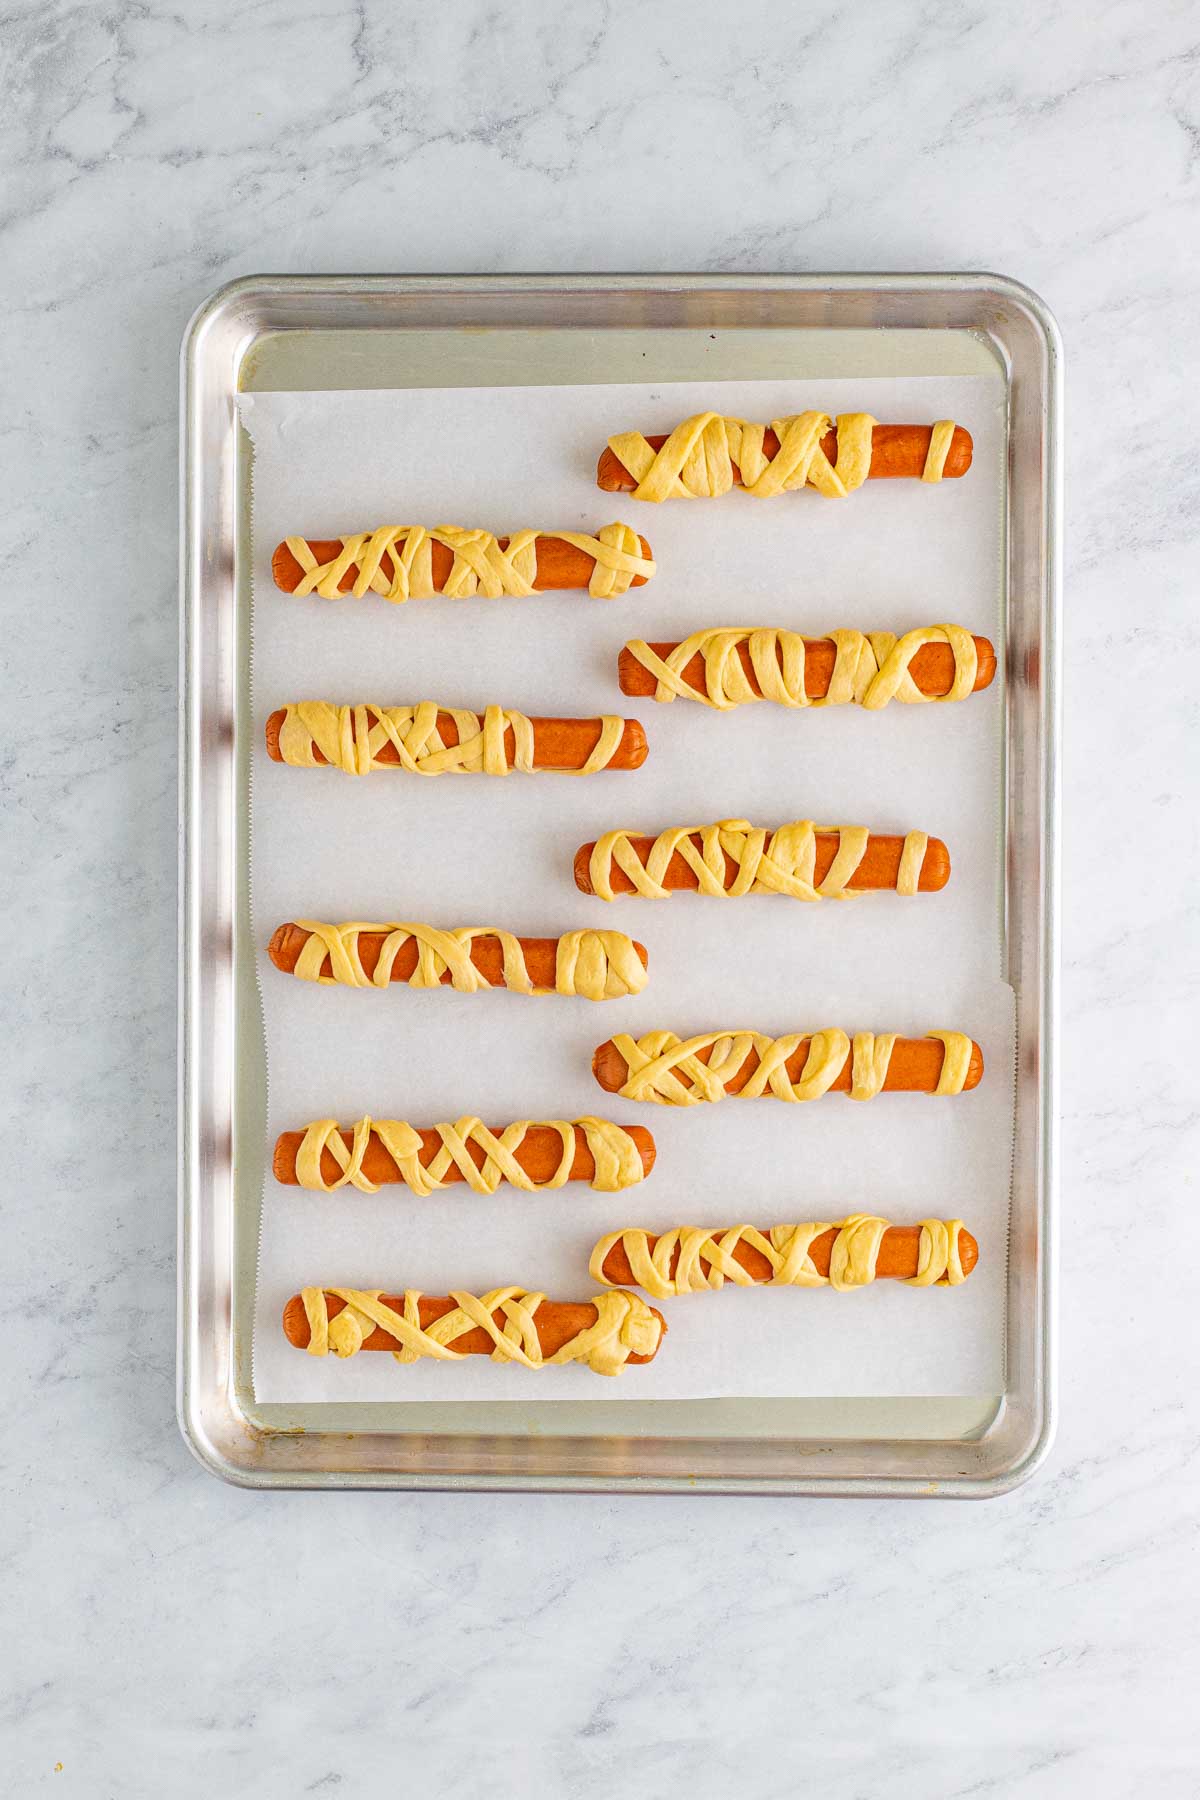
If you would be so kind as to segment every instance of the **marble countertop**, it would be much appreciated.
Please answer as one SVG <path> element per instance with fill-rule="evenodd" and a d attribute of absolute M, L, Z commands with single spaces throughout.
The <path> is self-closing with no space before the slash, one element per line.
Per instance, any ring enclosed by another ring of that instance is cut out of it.
<path fill-rule="evenodd" d="M 95 1797 L 346 1794 L 389 1779 L 443 1795 L 690 1796 L 1044 1795 L 1196 1792 L 1198 1339 L 1188 1265 L 1200 1252 L 1195 1186 L 1200 1104 L 1190 1051 L 1200 968 L 1193 691 L 1200 465 L 1193 442 L 1200 209 L 1200 22 L 1194 5 L 1053 0 L 1034 10 L 919 0 L 851 7 L 604 4 L 259 3 L 18 0 L 5 16 L 0 391 L 5 644 L 0 744 L 9 1316 L 0 1549 L 14 1624 L 0 1694 L 0 1751 L 14 1791 Z M 1056 1450 L 1030 1487 L 987 1505 L 391 1495 L 256 1495 L 218 1485 L 187 1454 L 174 1423 L 177 353 L 187 315 L 220 282 L 255 270 L 654 270 L 999 269 L 1036 287 L 1058 314 L 1067 344 L 1069 413 L 1064 917 L 1062 1421 Z"/>

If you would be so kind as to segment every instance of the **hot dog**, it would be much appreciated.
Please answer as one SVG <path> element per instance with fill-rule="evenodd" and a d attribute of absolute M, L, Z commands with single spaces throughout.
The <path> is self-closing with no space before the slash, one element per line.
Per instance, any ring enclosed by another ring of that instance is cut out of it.
<path fill-rule="evenodd" d="M 930 643 L 917 650 L 908 670 L 917 687 L 932 700 L 950 693 L 955 677 L 955 656 L 950 644 Z M 812 700 L 827 697 L 837 655 L 837 646 L 830 638 L 805 638 L 804 687 Z M 656 697 L 658 676 L 640 660 L 628 644 L 619 652 L 618 667 L 620 691 L 629 696 Z M 995 678 L 996 666 L 995 648 L 987 638 L 974 637 L 977 665 L 974 686 L 975 692 L 987 688 Z M 681 672 L 684 680 L 693 688 L 703 693 L 706 685 L 706 665 L 703 653 L 692 655 Z M 736 652 L 746 680 L 755 695 L 762 698 L 762 687 L 753 665 L 749 642 L 738 643 Z M 653 642 L 648 648 L 665 663 L 678 648 L 678 642 Z M 776 650 L 777 665 L 782 669 L 782 654 Z"/>
<path fill-rule="evenodd" d="M 579 934 L 568 934 L 562 938 L 514 938 L 497 930 L 472 936 L 467 957 L 458 956 L 462 971 L 449 965 L 437 976 L 437 984 L 466 987 L 471 979 L 468 964 L 478 973 L 480 987 L 512 987 L 514 971 L 519 972 L 516 956 L 522 957 L 528 984 L 517 991 L 555 992 L 563 971 L 563 946 Z M 386 945 L 390 952 L 398 929 L 411 933 L 395 952 L 387 971 L 387 982 L 429 986 L 422 965 L 423 946 L 408 927 L 362 925 L 343 928 L 322 926 L 324 935 L 342 933 L 358 962 L 351 985 L 387 985 L 375 981 Z M 288 922 L 276 928 L 267 947 L 271 962 L 284 973 L 296 974 L 307 945 L 318 933 L 312 922 Z M 626 991 L 638 991 L 649 963 L 645 946 L 618 933 L 587 933 L 591 939 L 612 940 L 614 949 L 627 964 L 630 951 L 640 966 L 638 974 L 626 969 Z M 328 948 L 318 964 L 312 951 L 312 972 L 305 972 L 303 978 L 326 982 L 350 980 L 344 969 L 335 969 L 333 951 Z"/>
<path fill-rule="evenodd" d="M 933 430 L 932 425 L 906 424 L 875 424 L 872 430 L 869 479 L 905 478 L 920 479 L 925 468 Z M 634 491 L 639 481 L 608 446 L 600 455 L 597 470 L 597 487 L 607 491 Z M 965 475 L 972 464 L 973 442 L 970 432 L 956 425 L 942 472 L 943 478 L 952 479 Z M 821 439 L 821 449 L 831 465 L 837 462 L 838 431 L 832 427 Z M 768 427 L 762 443 L 764 456 L 774 458 L 780 446 L 776 433 Z M 668 439 L 665 433 L 646 437 L 651 448 L 657 452 Z M 735 485 L 743 485 L 741 472 L 735 461 L 732 472 Z"/>
<path fill-rule="evenodd" d="M 549 1183 L 559 1167 L 563 1150 L 561 1134 L 552 1124 L 530 1123 L 513 1155 L 531 1182 L 539 1185 Z M 406 1177 L 376 1130 L 371 1129 L 360 1165 L 362 1174 L 372 1186 L 402 1183 Z M 302 1184 L 296 1161 L 307 1134 L 301 1131 L 288 1131 L 277 1137 L 273 1159 L 274 1178 L 285 1186 Z M 572 1161 L 566 1178 L 573 1182 L 594 1182 L 598 1168 L 584 1128 L 574 1124 Z M 622 1128 L 638 1150 L 644 1175 L 654 1167 L 656 1151 L 653 1135 L 643 1127 L 633 1125 Z M 426 1170 L 443 1147 L 443 1136 L 437 1129 L 420 1130 L 419 1162 Z M 327 1189 L 339 1182 L 343 1166 L 328 1147 L 320 1154 L 320 1174 Z M 440 1177 L 440 1185 L 464 1182 L 464 1174 L 454 1161 L 449 1162 Z M 471 1139 L 466 1150 L 476 1168 L 483 1169 L 486 1153 L 484 1145 Z M 337 1133 L 348 1155 L 354 1143 L 353 1129 L 339 1129 Z M 502 1128 L 495 1128 L 494 1135 L 500 1137 Z"/>
<path fill-rule="evenodd" d="M 576 544 L 551 534 L 538 533 L 534 547 L 535 560 L 531 583 L 536 591 L 587 590 L 593 578 L 597 559 Z M 306 571 L 294 548 L 285 540 L 277 545 L 272 556 L 272 574 L 276 587 L 286 593 L 294 593 L 303 583 Z M 443 592 L 455 562 L 455 552 L 448 544 L 435 539 L 430 544 L 432 584 L 438 593 Z M 297 545 L 306 544 L 308 556 L 318 568 L 333 564 L 342 555 L 347 538 L 328 540 L 292 540 Z M 356 560 L 348 564 L 337 580 L 337 592 L 344 594 L 351 592 L 361 572 Z M 389 585 L 395 578 L 395 562 L 387 549 L 379 559 L 379 571 Z M 640 555 L 653 567 L 652 551 L 647 540 L 639 534 Z M 636 588 L 646 584 L 650 574 L 636 573 L 628 584 Z M 507 552 L 511 539 L 503 535 L 496 540 L 501 550 Z"/>
<path fill-rule="evenodd" d="M 528 721 L 532 729 L 532 768 L 539 770 L 580 773 L 600 743 L 606 721 L 602 718 L 533 718 Z M 633 770 L 644 765 L 648 752 L 644 728 L 637 720 L 623 720 L 619 739 L 604 766 L 611 770 Z M 280 736 L 290 712 L 283 707 L 269 714 L 265 729 L 266 750 L 273 761 L 286 762 Z M 449 749 L 460 745 L 463 716 L 440 708 L 436 713 L 436 733 L 441 745 Z M 400 768 L 403 761 L 401 751 L 389 737 L 371 752 L 371 767 Z M 504 763 L 510 770 L 519 766 L 516 755 L 516 736 L 512 723 L 503 732 Z M 312 765 L 327 766 L 331 760 L 316 741 L 309 745 Z M 369 703 L 364 708 L 368 732 L 386 709 Z M 468 729 L 479 735 L 483 729 L 483 716 L 476 714 L 466 721 Z"/>
<path fill-rule="evenodd" d="M 538 1350 L 545 1363 L 567 1351 L 580 1340 L 597 1328 L 611 1295 L 603 1295 L 595 1302 L 572 1303 L 541 1299 L 534 1316 Z M 623 1305 L 610 1320 L 622 1339 L 608 1346 L 609 1362 L 640 1364 L 652 1361 L 668 1328 L 662 1314 L 636 1296 L 614 1290 Z M 496 1338 L 504 1333 L 508 1314 L 499 1304 L 489 1313 L 496 1335 L 480 1324 L 458 1332 L 448 1347 L 454 1356 L 496 1354 Z M 304 1294 L 295 1294 L 287 1301 L 283 1314 L 283 1328 L 288 1341 L 300 1350 L 312 1348 L 312 1332 Z M 439 1321 L 460 1310 L 460 1296 L 414 1295 L 415 1326 L 427 1334 Z M 357 1350 L 397 1352 L 398 1339 L 379 1325 L 351 1336 L 348 1344 L 330 1346 L 338 1355 L 355 1354 Z M 321 1296 L 330 1326 L 350 1303 L 335 1289 L 306 1290 L 311 1297 Z M 378 1300 L 394 1314 L 405 1316 L 407 1295 L 379 1293 Z M 599 1367 L 600 1373 L 617 1373 L 618 1368 Z M 595 1368 L 598 1362 L 580 1356 Z M 502 1290 L 517 1296 L 521 1290 Z"/>
<path fill-rule="evenodd" d="M 574 879 L 580 891 L 606 898 L 654 890 L 652 883 L 640 883 L 621 866 L 626 857 L 635 858 L 643 869 L 655 864 L 654 883 L 669 891 L 696 891 L 705 882 L 719 880 L 727 894 L 746 877 L 748 830 L 744 821 L 726 821 L 723 826 L 699 828 L 686 836 L 691 852 L 672 851 L 663 867 L 663 849 L 669 847 L 674 831 L 652 836 L 624 832 L 582 845 L 574 858 Z M 905 864 L 907 837 L 869 834 L 860 859 L 844 883 L 847 891 L 896 890 Z M 925 893 L 943 889 L 951 876 L 947 846 L 938 838 L 926 838 L 919 860 L 916 889 Z M 830 874 L 842 846 L 843 832 L 836 828 L 815 830 L 812 873 L 804 879 L 803 887 L 818 890 Z M 789 891 L 788 875 L 793 872 L 789 861 L 756 880 L 748 892 Z M 763 864 L 780 865 L 777 834 L 768 837 L 763 853 Z M 804 890 L 797 897 L 815 897 Z M 781 829 L 797 832 L 800 826 Z"/>
<path fill-rule="evenodd" d="M 685 1041 L 668 1032 L 651 1032 L 636 1040 L 623 1033 L 599 1046 L 593 1056 L 593 1075 L 603 1089 L 633 1098 L 678 1105 L 743 1094 L 756 1097 L 766 1091 L 781 1098 L 800 1100 L 835 1091 L 866 1099 L 879 1092 L 939 1093 L 968 1091 L 978 1085 L 985 1069 L 980 1045 L 958 1033 L 940 1033 L 917 1039 L 858 1033 L 853 1040 L 837 1029 L 815 1035 L 774 1039 L 752 1032 L 707 1033 Z M 712 1064 L 713 1074 L 706 1082 L 704 1072 Z"/>
<path fill-rule="evenodd" d="M 876 1278 L 912 1281 L 918 1273 L 922 1226 L 888 1226 L 881 1236 L 874 1273 Z M 593 1257 L 593 1275 L 620 1287 L 639 1284 L 631 1262 L 626 1232 L 600 1241 Z M 726 1251 L 754 1284 L 769 1284 L 777 1273 L 772 1259 L 742 1237 Z M 827 1281 L 830 1274 L 830 1258 L 839 1227 L 831 1225 L 811 1240 L 807 1252 L 817 1275 Z M 958 1233 L 958 1254 L 964 1278 L 977 1266 L 979 1252 L 977 1241 L 965 1228 Z M 667 1257 L 658 1259 L 668 1280 L 673 1282 L 679 1270 L 682 1249 L 677 1241 Z M 698 1258 L 701 1276 L 711 1283 L 714 1258 L 700 1252 Z M 645 1249 L 652 1257 L 659 1240 L 655 1235 L 638 1233 L 627 1235 L 645 1239 Z"/>

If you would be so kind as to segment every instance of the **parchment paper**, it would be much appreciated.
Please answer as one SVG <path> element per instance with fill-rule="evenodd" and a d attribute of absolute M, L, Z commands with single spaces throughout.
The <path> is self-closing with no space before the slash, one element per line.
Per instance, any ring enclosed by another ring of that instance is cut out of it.
<path fill-rule="evenodd" d="M 625 638 L 676 639 L 705 624 L 903 629 L 950 619 L 1000 642 L 1003 383 L 979 377 L 266 394 L 239 403 L 254 446 L 252 909 L 266 1024 L 270 1138 L 320 1117 L 397 1116 L 423 1126 L 474 1112 L 490 1124 L 598 1112 L 655 1132 L 658 1166 L 641 1188 L 608 1196 L 573 1183 L 553 1194 L 415 1197 L 404 1187 L 324 1196 L 265 1182 L 253 1370 L 258 1401 L 515 1398 L 651 1398 L 727 1395 L 988 1395 L 1001 1391 L 1013 1094 L 1012 992 L 1000 981 L 1001 682 L 964 705 L 793 712 L 762 704 L 721 716 L 693 704 L 625 700 L 616 687 L 616 655 Z M 835 1220 L 855 1210 L 903 1221 L 962 1215 L 981 1243 L 980 1269 L 959 1289 L 922 1292 L 881 1281 L 864 1292 L 732 1290 L 662 1302 L 671 1331 L 656 1361 L 610 1382 L 575 1367 L 533 1375 L 479 1358 L 402 1368 L 385 1354 L 319 1361 L 289 1347 L 278 1323 L 285 1299 L 306 1283 L 444 1292 L 519 1283 L 564 1299 L 589 1296 L 589 1248 L 609 1228 Z M 717 397 L 725 411 L 766 420 L 809 407 L 869 411 L 886 420 L 957 418 L 975 435 L 975 466 L 963 482 L 872 482 L 842 503 L 803 495 L 647 506 L 594 487 L 595 458 L 611 431 L 665 429 Z M 940 835 L 951 847 L 953 879 L 942 895 L 803 905 L 778 898 L 602 902 L 578 894 L 570 870 L 577 845 L 616 825 L 652 830 L 733 817 L 767 825 L 804 817 Z M 935 1026 L 965 1030 L 983 1044 L 988 1069 L 980 1090 L 952 1101 L 900 1095 L 789 1106 L 769 1099 L 676 1110 L 605 1096 L 589 1074 L 592 1049 L 612 1032 L 749 1026 L 775 1034 L 832 1025 L 918 1035 Z M 610 603 L 571 593 L 498 601 L 293 600 L 273 588 L 269 555 L 284 535 L 330 536 L 387 522 L 591 528 L 623 517 L 649 537 L 660 568 L 654 582 Z M 639 773 L 422 779 L 380 772 L 363 779 L 271 764 L 261 741 L 268 712 L 297 698 L 511 705 L 530 713 L 640 716 L 651 754 Z M 617 925 L 649 946 L 651 979 L 643 996 L 620 1002 L 318 987 L 282 976 L 264 955 L 276 924 L 301 917 L 504 925 L 523 935 Z"/>

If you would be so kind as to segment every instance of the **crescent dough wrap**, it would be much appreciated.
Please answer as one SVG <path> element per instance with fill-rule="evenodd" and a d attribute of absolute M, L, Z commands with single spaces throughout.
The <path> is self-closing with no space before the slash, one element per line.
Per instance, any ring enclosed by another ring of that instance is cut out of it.
<path fill-rule="evenodd" d="M 503 550 L 495 535 L 481 529 L 446 526 L 385 526 L 341 538 L 342 549 L 333 560 L 319 565 L 306 538 L 288 537 L 285 544 L 305 573 L 294 591 L 299 596 L 314 594 L 327 599 L 344 598 L 338 586 L 350 567 L 357 564 L 358 572 L 349 593 L 358 599 L 370 591 L 395 604 L 432 596 L 498 598 L 504 596 L 527 597 L 536 593 L 537 538 L 551 536 L 580 550 L 595 561 L 588 589 L 594 597 L 609 598 L 625 594 L 634 576 L 650 577 L 655 573 L 655 562 L 642 554 L 639 535 L 627 525 L 617 522 L 602 527 L 596 535 L 566 531 L 521 530 L 511 536 Z M 453 552 L 452 568 L 441 590 L 433 585 L 432 546 L 436 542 Z M 391 559 L 393 571 L 390 581 L 380 566 L 385 555 Z"/>
<path fill-rule="evenodd" d="M 725 820 L 711 825 L 674 827 L 659 833 L 644 864 L 629 842 L 637 834 L 627 829 L 612 830 L 596 840 L 588 868 L 593 894 L 609 902 L 615 898 L 611 877 L 614 864 L 624 873 L 639 896 L 656 899 L 670 897 L 662 877 L 676 854 L 697 877 L 698 891 L 703 895 L 732 898 L 771 892 L 811 903 L 823 898 L 850 899 L 861 897 L 848 887 L 868 848 L 869 829 L 857 826 L 818 826 L 809 820 L 780 825 L 772 834 L 743 820 Z M 923 831 L 906 833 L 895 891 L 901 895 L 916 895 L 929 837 Z M 840 842 L 833 862 L 820 884 L 814 882 L 817 832 L 838 832 Z M 738 866 L 732 883 L 726 887 L 726 857 Z M 702 841 L 699 848 L 690 840 L 697 834 Z"/>
<path fill-rule="evenodd" d="M 669 702 L 680 696 L 722 711 L 762 699 L 793 709 L 853 704 L 877 711 L 894 699 L 904 703 L 940 703 L 964 699 L 974 691 L 979 660 L 973 635 L 958 625 L 944 624 L 912 629 L 900 637 L 886 631 L 866 634 L 850 628 L 826 633 L 836 646 L 836 660 L 826 695 L 810 698 L 805 685 L 806 640 L 800 633 L 778 628 L 706 628 L 679 642 L 664 660 L 644 640 L 630 640 L 625 647 L 657 679 L 656 701 Z M 923 645 L 949 643 L 954 655 L 955 670 L 952 687 L 943 695 L 927 695 L 912 678 L 908 667 Z M 686 681 L 683 672 L 696 655 L 703 656 L 705 672 L 703 690 Z M 737 651 L 747 644 L 760 693 L 752 687 Z"/>
<path fill-rule="evenodd" d="M 493 1195 L 503 1181 L 530 1193 L 558 1189 L 569 1180 L 576 1129 L 582 1132 L 596 1168 L 590 1187 L 603 1192 L 617 1191 L 641 1182 L 645 1169 L 636 1143 L 622 1127 L 597 1117 L 541 1122 L 560 1133 L 562 1156 L 551 1178 L 534 1182 L 517 1160 L 517 1153 L 533 1121 L 516 1121 L 496 1137 L 476 1116 L 434 1126 L 443 1143 L 426 1166 L 420 1162 L 421 1135 L 409 1122 L 365 1117 L 354 1123 L 352 1146 L 345 1146 L 336 1120 L 319 1120 L 308 1125 L 296 1157 L 296 1175 L 300 1187 L 328 1192 L 350 1185 L 365 1193 L 377 1193 L 380 1187 L 363 1173 L 363 1160 L 372 1131 L 379 1137 L 411 1191 L 426 1197 L 451 1185 L 443 1177 L 454 1166 L 476 1194 Z M 341 1172 L 335 1181 L 326 1181 L 320 1168 L 324 1151 L 331 1153 Z M 485 1151 L 483 1166 L 478 1168 L 469 1151 L 472 1143 Z"/>
<path fill-rule="evenodd" d="M 816 1222 L 774 1226 L 765 1234 L 749 1224 L 714 1230 L 681 1226 L 658 1236 L 651 1250 L 649 1234 L 641 1228 L 628 1228 L 608 1234 L 595 1245 L 588 1268 L 595 1279 L 604 1281 L 603 1266 L 613 1247 L 622 1246 L 637 1284 L 656 1299 L 721 1288 L 727 1280 L 739 1286 L 774 1285 L 813 1288 L 831 1286 L 841 1293 L 861 1288 L 875 1281 L 879 1246 L 890 1222 L 876 1216 L 857 1214 L 837 1223 Z M 966 1279 L 958 1252 L 962 1220 L 922 1220 L 917 1273 L 904 1284 L 916 1286 L 957 1285 Z M 756 1250 L 770 1264 L 772 1272 L 766 1283 L 757 1283 L 733 1254 L 741 1242 Z M 820 1275 L 809 1253 L 813 1241 L 833 1229 L 837 1234 L 831 1251 L 829 1276 Z"/>
<path fill-rule="evenodd" d="M 851 1062 L 850 1099 L 864 1101 L 878 1096 L 884 1085 L 897 1034 L 862 1032 L 851 1038 L 841 1029 L 831 1028 L 808 1034 L 795 1034 L 774 1038 L 752 1031 L 711 1032 L 683 1040 L 670 1031 L 649 1032 L 638 1039 L 621 1032 L 611 1040 L 628 1067 L 627 1079 L 618 1092 L 630 1100 L 680 1106 L 720 1101 L 726 1097 L 726 1084 L 738 1073 L 752 1050 L 759 1056 L 759 1065 L 738 1093 L 743 1099 L 769 1095 L 795 1104 L 823 1097 Z M 935 1093 L 940 1096 L 962 1093 L 968 1072 L 973 1041 L 963 1033 L 938 1030 L 926 1034 L 943 1042 L 946 1051 Z M 800 1078 L 791 1081 L 785 1065 L 807 1035 L 810 1042 Z M 707 1064 L 696 1053 L 712 1047 Z M 686 1074 L 690 1087 L 678 1078 Z"/>
<path fill-rule="evenodd" d="M 452 1292 L 455 1308 L 424 1330 L 419 1322 L 419 1290 L 405 1291 L 403 1314 L 383 1303 L 380 1291 L 308 1287 L 301 1292 L 310 1331 L 309 1355 L 353 1357 L 374 1329 L 380 1328 L 396 1340 L 395 1360 L 406 1365 L 425 1357 L 456 1361 L 463 1353 L 453 1349 L 455 1339 L 476 1328 L 484 1329 L 493 1340 L 492 1360 L 517 1363 L 530 1370 L 580 1361 L 600 1375 L 618 1376 L 631 1354 L 649 1357 L 656 1353 L 663 1332 L 659 1321 L 639 1296 L 614 1288 L 591 1297 L 598 1316 L 594 1324 L 573 1337 L 548 1359 L 542 1355 L 535 1315 L 547 1296 L 517 1287 L 498 1288 L 478 1297 L 459 1291 Z M 346 1306 L 330 1321 L 326 1293 L 342 1298 Z M 497 1326 L 492 1313 L 503 1313 L 504 1326 Z"/>
<path fill-rule="evenodd" d="M 422 776 L 475 773 L 506 777 L 512 769 L 526 774 L 534 771 L 534 735 L 532 722 L 524 713 L 491 705 L 482 714 L 426 700 L 409 706 L 337 705 L 323 701 L 305 701 L 287 704 L 278 740 L 281 761 L 294 766 L 318 767 L 318 749 L 326 763 L 356 776 L 380 769 L 400 769 Z M 618 716 L 603 715 L 600 739 L 580 768 L 560 772 L 585 776 L 607 767 L 621 741 L 625 721 Z M 446 745 L 438 729 L 438 713 L 448 714 L 455 722 L 458 744 Z M 379 753 L 386 745 L 394 747 L 398 763 L 380 762 Z M 506 747 L 506 731 L 513 732 L 514 748 L 511 762 Z"/>
<path fill-rule="evenodd" d="M 811 486 L 826 497 L 843 498 L 865 481 L 870 470 L 874 417 L 866 412 L 837 415 L 837 462 L 831 465 L 821 445 L 833 422 L 828 414 L 811 410 L 770 422 L 779 444 L 773 457 L 763 451 L 767 426 L 710 411 L 699 413 L 680 423 L 656 452 L 639 430 L 610 437 L 608 446 L 638 482 L 633 497 L 656 503 L 667 499 L 713 497 L 727 493 L 734 487 L 733 464 L 737 465 L 745 491 L 758 499 Z M 928 483 L 940 481 L 954 434 L 954 421 L 936 422 L 921 478 Z"/>
<path fill-rule="evenodd" d="M 463 927 L 447 930 L 420 923 L 328 923 L 302 919 L 296 923 L 311 934 L 301 950 L 293 972 L 298 978 L 333 985 L 388 987 L 393 967 L 401 948 L 415 939 L 419 959 L 406 985 L 416 988 L 442 987 L 442 975 L 449 972 L 453 989 L 474 993 L 491 985 L 471 960 L 471 942 L 484 937 L 497 939 L 502 949 L 505 987 L 527 996 L 551 991 L 533 986 L 519 938 L 497 927 Z M 578 930 L 561 935 L 557 941 L 555 994 L 599 1000 L 642 992 L 648 978 L 631 939 L 617 930 Z M 386 934 L 373 975 L 368 977 L 358 953 L 358 938 L 361 933 Z M 321 972 L 327 956 L 331 965 L 329 975 Z"/>

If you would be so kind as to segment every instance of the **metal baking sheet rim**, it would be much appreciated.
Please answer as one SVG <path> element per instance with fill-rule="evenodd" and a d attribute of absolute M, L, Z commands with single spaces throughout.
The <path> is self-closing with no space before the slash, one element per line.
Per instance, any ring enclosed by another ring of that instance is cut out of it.
<path fill-rule="evenodd" d="M 1007 276 L 968 274 L 524 277 L 260 276 L 223 286 L 200 306 L 185 331 L 181 360 L 181 515 L 179 1181 L 177 1411 L 183 1437 L 204 1468 L 245 1487 L 350 1487 L 980 1498 L 1006 1493 L 1029 1478 L 1048 1454 L 1055 1428 L 1057 1333 L 1057 1068 L 1060 549 L 1062 524 L 1062 345 L 1056 321 L 1039 296 Z M 237 702 L 236 395 L 246 354 L 265 333 L 331 330 L 621 329 L 693 331 L 715 325 L 728 329 L 968 331 L 989 340 L 1005 364 L 1009 392 L 1009 470 L 1007 510 L 1006 945 L 1018 1007 L 1017 1113 L 1009 1284 L 1009 1385 L 992 1424 L 978 1438 L 657 1437 L 650 1434 L 408 1433 L 263 1429 L 240 1405 L 233 1376 L 233 1125 L 237 1062 L 234 938 L 237 862 L 234 723 Z"/>

